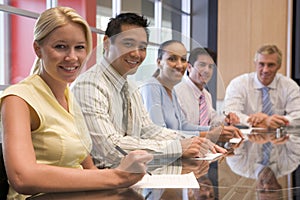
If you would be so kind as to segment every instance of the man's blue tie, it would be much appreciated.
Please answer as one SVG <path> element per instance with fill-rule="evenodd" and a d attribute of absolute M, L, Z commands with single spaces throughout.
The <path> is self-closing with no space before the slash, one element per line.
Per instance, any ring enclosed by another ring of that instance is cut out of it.
<path fill-rule="evenodd" d="M 273 114 L 272 107 L 272 102 L 270 101 L 269 92 L 269 88 L 267 87 L 263 87 L 262 89 L 261 87 L 262 93 L 262 112 L 270 116 L 271 115 Z"/>
<path fill-rule="evenodd" d="M 268 143 L 264 143 L 262 146 L 262 162 L 261 164 L 265 166 L 267 166 L 269 164 L 271 149 L 272 151 L 272 146 L 271 142 L 266 142 Z"/>
<path fill-rule="evenodd" d="M 269 89 L 268 87 L 264 87 L 260 90 L 262 90 L 262 112 L 270 116 L 271 115 L 273 114 L 272 107 L 272 102 L 270 100 L 269 93 Z M 272 147 L 271 143 L 269 142 L 268 142 L 262 145 L 262 152 L 263 156 L 262 161 L 262 165 L 267 166 L 269 164 L 270 154 Z"/>

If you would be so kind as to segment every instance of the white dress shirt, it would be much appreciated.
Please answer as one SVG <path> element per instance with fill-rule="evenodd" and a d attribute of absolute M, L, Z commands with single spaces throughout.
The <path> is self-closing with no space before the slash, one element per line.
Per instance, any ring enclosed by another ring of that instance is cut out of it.
<path fill-rule="evenodd" d="M 98 167 L 107 167 L 116 166 L 120 161 L 120 159 L 124 156 L 114 149 L 116 144 L 125 150 L 130 151 L 130 150 L 143 149 L 152 152 L 167 154 L 174 156 L 181 156 L 182 152 L 180 140 L 181 135 L 175 131 L 160 127 L 154 124 L 150 119 L 148 114 L 145 109 L 138 89 L 129 80 L 129 91 L 131 95 L 132 121 L 132 132 L 125 133 L 122 127 L 123 109 L 122 96 L 120 92 L 126 80 L 110 66 L 106 60 L 102 59 L 100 64 L 94 66 L 84 73 L 80 75 L 73 85 L 72 90 L 81 107 L 93 141 L 93 146 L 92 155 Z"/>
<path fill-rule="evenodd" d="M 263 86 L 258 79 L 256 72 L 251 72 L 253 73 L 244 74 L 233 79 L 230 83 L 227 88 L 224 102 L 224 106 L 225 112 L 235 112 L 238 116 L 240 118 L 241 124 L 250 126 L 247 122 L 249 115 L 255 113 L 262 112 L 262 98 L 261 89 Z M 300 119 L 300 91 L 299 87 L 296 82 L 289 78 L 277 73 L 274 79 L 270 85 L 267 86 L 271 89 L 269 91 L 270 99 L 273 105 L 272 110 L 275 114 L 283 115 L 289 120 L 291 125 L 293 125 L 293 120 Z"/>
<path fill-rule="evenodd" d="M 180 83 L 179 83 L 175 86 L 175 90 L 177 95 L 178 101 L 187 120 L 191 123 L 198 125 L 199 123 L 199 99 L 201 94 L 204 94 L 208 109 L 208 113 L 210 122 L 210 125 L 223 123 L 224 119 L 224 117 L 222 116 L 218 116 L 218 115 L 212 104 L 212 99 L 211 95 L 205 88 L 201 91 L 190 79 L 187 75 L 185 75 Z"/>

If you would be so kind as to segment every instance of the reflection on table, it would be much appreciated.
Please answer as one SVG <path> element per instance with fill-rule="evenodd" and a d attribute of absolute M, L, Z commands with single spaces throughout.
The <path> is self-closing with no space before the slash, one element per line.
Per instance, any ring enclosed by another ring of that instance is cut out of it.
<path fill-rule="evenodd" d="M 227 157 L 226 160 L 232 171 L 239 175 L 254 179 L 258 178 L 258 174 L 261 172 L 264 167 L 269 167 L 274 173 L 276 177 L 280 177 L 288 174 L 295 170 L 298 167 L 300 159 L 300 137 L 292 135 L 288 137 L 284 136 L 284 138 L 276 138 L 276 133 L 264 133 L 256 132 L 248 136 L 248 139 L 243 142 L 239 147 L 234 150 L 234 156 Z M 269 146 L 270 153 L 268 162 L 264 165 L 264 154 L 266 150 L 263 149 L 263 145 L 270 142 L 270 148 Z"/>
<path fill-rule="evenodd" d="M 140 199 L 155 200 L 159 199 L 186 200 L 217 199 L 235 200 L 238 199 L 250 200 L 257 199 L 293 199 L 293 197 L 300 198 L 300 190 L 297 188 L 293 188 L 289 175 L 298 167 L 300 159 L 300 137 L 295 134 L 289 134 L 285 133 L 278 138 L 278 132 L 269 130 L 263 130 L 259 131 L 254 131 L 244 140 L 238 145 L 230 144 L 225 145 L 233 150 L 233 155 L 228 155 L 224 162 L 222 158 L 216 161 L 212 162 L 200 160 L 182 159 L 174 159 L 161 156 L 156 157 L 150 164 L 148 169 L 154 174 L 184 174 L 193 172 L 199 184 L 200 189 L 182 188 L 167 188 L 151 189 L 153 188 L 135 189 L 131 188 L 105 191 L 94 191 L 44 194 L 29 198 L 32 199 L 122 199 Z M 263 166 L 263 143 L 271 142 L 271 149 L 268 164 Z"/>
<path fill-rule="evenodd" d="M 297 196 L 297 188 L 292 189 L 291 182 L 286 179 L 299 165 L 300 159 L 300 137 L 296 134 L 287 134 L 286 132 L 283 134 L 277 130 L 272 130 L 264 129 L 262 130 L 253 130 L 251 134 L 247 136 L 247 138 L 239 147 L 234 150 L 234 155 L 226 158 L 227 163 L 232 172 L 240 176 L 255 180 L 255 181 L 247 185 L 251 185 L 256 189 L 256 193 L 253 197 L 260 199 L 287 199 L 291 198 L 293 194 Z M 269 156 L 264 156 L 268 151 L 264 148 L 269 142 Z M 280 182 L 286 186 L 283 188 Z M 280 177 L 282 181 L 279 181 Z"/>
<path fill-rule="evenodd" d="M 67 200 L 65 199 L 80 200 L 86 199 L 91 200 L 97 199 L 114 200 L 126 200 L 130 199 L 143 200 L 144 198 L 142 195 L 132 189 L 128 189 L 126 188 L 124 189 L 111 190 L 93 191 L 77 192 L 59 193 L 55 193 L 43 194 L 27 198 L 29 200 Z"/>

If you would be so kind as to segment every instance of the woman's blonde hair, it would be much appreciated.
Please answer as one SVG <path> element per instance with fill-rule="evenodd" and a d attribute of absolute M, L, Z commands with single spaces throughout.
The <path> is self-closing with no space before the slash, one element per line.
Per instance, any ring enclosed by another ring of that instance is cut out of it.
<path fill-rule="evenodd" d="M 67 7 L 59 7 L 61 6 L 52 8 L 46 10 L 40 15 L 35 24 L 34 31 L 34 41 L 38 43 L 38 44 L 42 44 L 44 40 L 50 33 L 56 29 L 65 25 L 71 22 L 78 24 L 82 26 L 84 30 L 87 43 L 87 54 L 91 53 L 92 47 L 92 36 L 90 28 L 88 24 L 85 19 L 76 12 L 73 8 Z M 41 59 L 38 57 L 36 57 L 33 66 L 31 70 L 31 74 L 37 74 L 40 72 L 41 68 Z"/>

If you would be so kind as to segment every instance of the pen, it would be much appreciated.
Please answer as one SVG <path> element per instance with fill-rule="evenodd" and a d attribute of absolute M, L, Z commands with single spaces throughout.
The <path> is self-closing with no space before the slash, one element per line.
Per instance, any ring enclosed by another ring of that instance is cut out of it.
<path fill-rule="evenodd" d="M 117 150 L 123 155 L 125 156 L 128 155 L 127 152 L 125 152 L 122 148 L 117 145 L 115 147 L 116 151 Z M 152 175 L 149 171 L 145 171 L 150 175 Z"/>
<path fill-rule="evenodd" d="M 115 147 L 121 154 L 125 156 L 128 155 L 127 152 L 125 152 L 122 148 L 117 145 Z"/>
<path fill-rule="evenodd" d="M 223 111 L 224 116 L 229 119 L 230 122 L 230 117 L 228 113 L 227 115 L 225 111 Z M 229 121 L 228 125 L 231 125 Z"/>
<path fill-rule="evenodd" d="M 147 195 L 145 196 L 145 200 L 147 200 L 150 196 L 152 193 L 152 191 L 149 191 Z"/>

